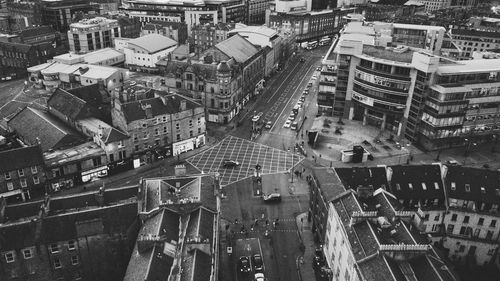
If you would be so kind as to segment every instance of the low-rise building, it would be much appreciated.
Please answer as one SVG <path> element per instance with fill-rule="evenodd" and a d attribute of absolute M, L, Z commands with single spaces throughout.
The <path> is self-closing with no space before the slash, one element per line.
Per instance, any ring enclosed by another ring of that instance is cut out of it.
<path fill-rule="evenodd" d="M 118 45 L 123 46 L 123 50 L 125 54 L 126 61 L 125 62 L 126 67 L 132 70 L 148 72 L 156 72 L 157 70 L 156 63 L 161 59 L 171 53 L 177 46 L 177 42 L 165 36 L 158 34 L 150 34 L 134 39 L 121 39 L 116 41 L 124 41 Z"/>
<path fill-rule="evenodd" d="M 206 143 L 206 135 L 205 110 L 202 105 L 188 98 L 175 94 L 171 94 L 137 86 L 133 86 L 117 91 L 114 96 L 112 112 L 113 125 L 129 135 L 133 149 L 134 157 L 149 162 L 161 156 L 176 156 L 184 152 L 198 148 Z"/>
<path fill-rule="evenodd" d="M 109 66 L 114 66 L 118 67 L 123 65 L 125 61 L 125 54 L 112 48 L 106 48 L 83 54 L 68 53 L 56 56 L 51 61 L 69 65 L 84 63 L 92 65 Z"/>
<path fill-rule="evenodd" d="M 46 192 L 45 187 L 46 178 L 44 161 L 41 150 L 39 146 L 30 146 L 26 147 L 16 148 L 10 150 L 0 151 L 0 180 L 0 197 L 7 198 L 8 202 L 23 201 L 33 198 L 40 197 Z"/>
<path fill-rule="evenodd" d="M 114 38 L 120 38 L 121 36 L 120 28 L 118 20 L 103 18 L 105 17 L 94 17 L 96 18 L 85 19 L 78 22 L 70 24 L 70 28 L 68 31 L 68 38 L 70 51 L 76 53 L 85 53 L 104 48 L 114 47 Z"/>
<path fill-rule="evenodd" d="M 131 243 L 137 235 L 137 186 L 98 191 L 55 198 L 46 197 L 45 199 L 16 205 L 7 205 L 4 198 L 0 198 L 0 279 L 5 281 L 24 280 L 123 280 L 133 247 Z"/>
<path fill-rule="evenodd" d="M 141 30 L 141 37 L 150 34 L 159 34 L 170 38 L 175 41 L 179 44 L 185 44 L 188 37 L 188 32 L 186 23 L 181 22 L 167 21 L 152 21 L 145 23 Z M 122 37 L 129 38 L 124 36 Z"/>

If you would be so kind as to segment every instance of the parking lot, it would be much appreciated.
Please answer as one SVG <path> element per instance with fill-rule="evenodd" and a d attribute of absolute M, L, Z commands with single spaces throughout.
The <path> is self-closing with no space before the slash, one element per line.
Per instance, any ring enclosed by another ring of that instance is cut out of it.
<path fill-rule="evenodd" d="M 261 174 L 271 174 L 289 171 L 293 166 L 298 164 L 304 157 L 281 150 L 232 136 L 228 136 L 218 144 L 212 148 L 190 158 L 186 161 L 204 173 L 214 173 L 218 172 L 220 176 L 220 184 L 224 186 L 251 176 L 254 174 L 255 167 L 258 163 L 261 167 Z M 238 162 L 239 166 L 224 168 L 223 165 L 224 160 L 232 160 Z"/>

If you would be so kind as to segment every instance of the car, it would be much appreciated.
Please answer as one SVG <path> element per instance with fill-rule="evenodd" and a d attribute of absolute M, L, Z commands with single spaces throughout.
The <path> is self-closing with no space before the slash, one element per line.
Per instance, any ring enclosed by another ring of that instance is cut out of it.
<path fill-rule="evenodd" d="M 232 160 L 225 160 L 223 161 L 223 165 L 225 168 L 229 168 L 239 166 L 240 164 L 239 162 Z"/>
<path fill-rule="evenodd" d="M 459 162 L 455 160 L 448 160 L 447 163 L 448 165 L 455 166 L 459 165 Z"/>
<path fill-rule="evenodd" d="M 290 128 L 292 121 L 290 120 L 286 120 L 286 121 L 283 126 L 285 128 Z"/>
<path fill-rule="evenodd" d="M 254 277 L 254 281 L 265 281 L 265 278 L 263 273 L 256 273 Z"/>
<path fill-rule="evenodd" d="M 298 126 L 298 124 L 296 121 L 292 123 L 290 127 L 291 130 L 297 130 Z"/>
<path fill-rule="evenodd" d="M 273 193 L 269 194 L 264 194 L 263 196 L 264 202 L 280 202 L 281 200 L 281 194 L 277 193 Z"/>
<path fill-rule="evenodd" d="M 303 94 L 303 96 L 300 96 L 302 97 L 298 100 L 304 102 L 306 98 Z"/>
<path fill-rule="evenodd" d="M 312 81 L 308 81 L 310 82 L 307 84 L 307 86 L 309 89 L 312 85 Z"/>
<path fill-rule="evenodd" d="M 292 120 L 291 121 L 295 120 L 296 116 L 294 112 L 291 112 L 288 118 L 288 120 Z"/>
<path fill-rule="evenodd" d="M 263 272 L 264 268 L 263 267 L 263 260 L 261 255 L 259 254 L 254 254 L 252 257 L 252 264 L 255 272 Z"/>
<path fill-rule="evenodd" d="M 265 125 L 266 130 L 267 129 L 271 129 L 272 126 L 272 122 L 271 121 L 267 121 Z"/>
<path fill-rule="evenodd" d="M 305 58 L 301 57 L 300 60 L 300 62 L 305 62 Z"/>
<path fill-rule="evenodd" d="M 316 80 L 317 78 L 315 75 L 311 77 L 311 80 Z"/>
<path fill-rule="evenodd" d="M 250 262 L 248 257 L 246 256 L 241 256 L 239 259 L 239 263 L 238 268 L 239 266 L 239 271 L 243 273 L 247 273 L 251 271 Z"/>
<path fill-rule="evenodd" d="M 320 66 L 319 67 L 318 66 L 316 70 L 318 71 L 321 71 L 322 69 L 322 67 Z"/>
<path fill-rule="evenodd" d="M 303 95 L 308 95 L 309 93 L 308 89 L 307 91 L 306 89 L 303 93 Z"/>
<path fill-rule="evenodd" d="M 302 107 L 303 101 L 300 99 L 298 100 L 296 105 L 300 107 Z"/>
<path fill-rule="evenodd" d="M 256 115 L 257 116 L 253 116 L 251 120 L 253 121 L 251 122 L 258 122 L 260 118 L 260 116 Z"/>

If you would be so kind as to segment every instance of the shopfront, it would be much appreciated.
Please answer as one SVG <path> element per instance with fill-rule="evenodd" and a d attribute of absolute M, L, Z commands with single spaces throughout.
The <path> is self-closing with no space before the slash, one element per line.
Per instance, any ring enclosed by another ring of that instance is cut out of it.
<path fill-rule="evenodd" d="M 107 176 L 108 174 L 108 166 L 103 166 L 90 170 L 81 172 L 81 181 L 84 183 L 92 181 L 94 179 L 95 179 Z"/>
<path fill-rule="evenodd" d="M 182 141 L 173 144 L 172 147 L 173 156 L 176 156 L 180 154 L 188 151 L 193 150 L 205 144 L 206 140 L 205 139 L 205 134 L 195 137 Z"/>

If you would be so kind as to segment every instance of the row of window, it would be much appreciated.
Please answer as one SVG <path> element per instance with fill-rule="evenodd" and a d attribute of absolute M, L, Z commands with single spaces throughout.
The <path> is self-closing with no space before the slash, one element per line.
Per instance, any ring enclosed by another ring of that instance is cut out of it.
<path fill-rule="evenodd" d="M 10 181 L 6 183 L 7 185 L 7 189 L 10 191 L 14 190 L 14 186 L 13 182 L 10 182 Z M 26 188 L 27 186 L 27 180 L 23 178 L 24 179 L 20 179 L 20 184 L 22 188 Z M 35 184 L 39 184 L 40 182 L 40 180 L 38 176 L 33 176 L 33 183 Z"/>
<path fill-rule="evenodd" d="M 481 218 L 478 219 L 477 225 L 479 226 L 483 226 L 484 224 L 485 219 L 481 217 Z M 490 222 L 489 227 L 496 227 L 497 225 L 497 220 L 493 219 Z M 464 224 L 468 224 L 470 220 L 470 216 L 466 216 L 468 215 L 464 216 L 463 221 Z M 457 220 L 458 215 L 456 214 L 452 214 L 451 219 L 452 222 L 456 222 Z"/>
<path fill-rule="evenodd" d="M 5 180 L 9 180 L 12 179 L 10 170 L 9 172 L 5 172 L 4 175 Z M 38 169 L 37 166 L 32 166 L 31 168 L 31 172 L 32 174 L 36 174 L 38 173 Z M 18 169 L 17 172 L 20 177 L 25 176 L 25 172 L 24 169 Z"/>
<path fill-rule="evenodd" d="M 35 248 L 33 247 L 28 247 L 30 248 L 25 248 L 21 250 L 24 259 L 30 259 L 34 257 L 35 255 Z M 9 263 L 15 262 L 16 258 L 16 252 L 14 251 L 9 251 L 4 253 L 4 257 L 6 262 Z M 60 252 L 61 248 L 59 244 L 55 243 L 49 245 L 49 250 L 51 254 L 56 254 Z M 76 249 L 76 241 L 72 240 L 68 241 L 67 247 L 69 251 L 75 251 Z M 78 264 L 78 256 L 72 256 L 72 262 L 73 265 Z M 73 261 L 74 260 L 77 262 L 73 263 Z"/>

